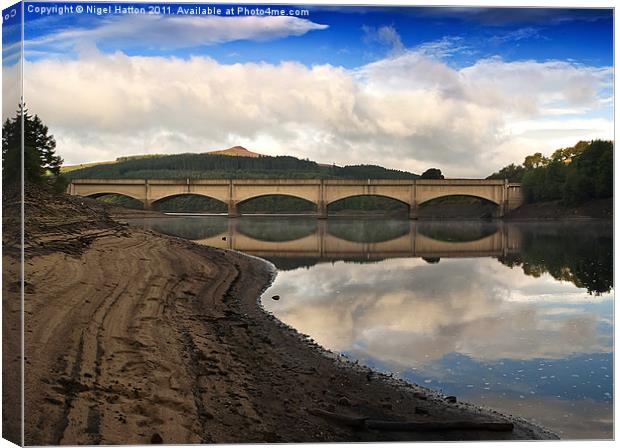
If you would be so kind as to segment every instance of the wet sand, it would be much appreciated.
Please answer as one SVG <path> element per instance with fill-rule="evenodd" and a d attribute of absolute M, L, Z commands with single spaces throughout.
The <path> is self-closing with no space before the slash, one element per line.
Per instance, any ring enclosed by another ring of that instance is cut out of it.
<path fill-rule="evenodd" d="M 550 439 L 556 436 L 524 421 L 449 400 L 429 390 L 401 382 L 341 360 L 324 351 L 262 310 L 257 299 L 273 278 L 274 270 L 266 262 L 240 253 L 195 245 L 188 241 L 130 227 L 109 217 L 109 209 L 93 201 L 74 198 L 51 200 L 41 208 L 42 198 L 34 198 L 27 207 L 26 287 L 26 385 L 26 445 L 192 443 L 448 440 Z M 358 421 L 346 422 L 327 413 L 386 421 L 441 422 L 506 422 L 514 424 L 513 431 L 464 430 L 402 431 L 368 428 Z"/>

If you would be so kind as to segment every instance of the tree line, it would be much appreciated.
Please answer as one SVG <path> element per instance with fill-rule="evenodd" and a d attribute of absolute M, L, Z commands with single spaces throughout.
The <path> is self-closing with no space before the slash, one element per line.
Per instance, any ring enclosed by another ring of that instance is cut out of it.
<path fill-rule="evenodd" d="M 111 178 L 121 179 L 138 178 L 157 178 L 162 179 L 177 178 L 203 179 L 226 178 L 240 179 L 249 178 L 276 178 L 365 179 L 413 179 L 420 176 L 410 172 L 386 168 L 375 165 L 353 165 L 347 166 L 325 165 L 312 161 L 289 156 L 267 156 L 256 158 L 238 156 L 211 154 L 189 154 L 163 155 L 135 158 L 120 158 L 114 163 L 96 165 L 75 170 L 66 174 L 71 178 L 96 178 L 100 179 Z"/>
<path fill-rule="evenodd" d="M 571 206 L 578 205 L 592 199 L 608 198 L 613 196 L 613 152 L 614 146 L 612 141 L 594 140 L 592 141 L 580 141 L 575 146 L 556 150 L 550 157 L 546 157 L 540 152 L 527 156 L 521 165 L 511 164 L 492 174 L 486 179 L 507 179 L 512 182 L 521 182 L 525 201 L 529 203 L 547 201 L 560 200 L 564 205 Z"/>

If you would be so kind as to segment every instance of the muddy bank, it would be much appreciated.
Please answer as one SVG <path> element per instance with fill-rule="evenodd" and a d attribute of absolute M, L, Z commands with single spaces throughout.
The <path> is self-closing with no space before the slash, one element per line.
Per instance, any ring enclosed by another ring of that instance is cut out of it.
<path fill-rule="evenodd" d="M 22 362 L 21 351 L 22 332 L 21 321 L 21 262 L 20 258 L 21 248 L 21 207 L 19 191 L 3 185 L 2 206 L 2 322 L 2 437 L 16 444 L 21 444 L 21 415 L 22 401 L 21 392 L 22 388 L 21 379 L 22 374 L 21 367 Z"/>
<path fill-rule="evenodd" d="M 191 242 L 129 227 L 111 219 L 108 207 L 80 198 L 49 199 L 35 195 L 27 204 L 26 297 L 26 444 L 62 444 L 292 442 L 422 440 L 543 439 L 555 436 L 526 422 L 450 400 L 428 390 L 397 381 L 364 368 L 349 365 L 324 352 L 262 310 L 256 299 L 274 276 L 270 264 L 239 253 L 199 246 Z M 345 422 L 325 413 L 387 421 L 412 421 L 427 424 L 434 422 L 513 423 L 513 431 L 466 430 L 398 431 L 391 429 L 368 429 L 358 420 Z"/>

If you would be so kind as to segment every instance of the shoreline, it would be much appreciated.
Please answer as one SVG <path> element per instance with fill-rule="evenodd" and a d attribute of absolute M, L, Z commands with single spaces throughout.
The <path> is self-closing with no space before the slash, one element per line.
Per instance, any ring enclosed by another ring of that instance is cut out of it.
<path fill-rule="evenodd" d="M 527 421 L 442 397 L 440 393 L 381 374 L 330 353 L 265 311 L 260 304 L 261 295 L 274 278 L 273 266 L 264 260 L 237 252 L 196 245 L 190 241 L 130 227 L 111 218 L 110 209 L 92 201 L 62 197 L 30 216 L 26 275 L 33 287 L 26 291 L 26 444 L 35 444 L 202 443 L 323 442 L 557 439 L 556 435 Z M 361 428 L 342 421 L 345 416 L 385 421 L 415 421 L 430 426 L 440 422 L 507 423 L 514 425 L 513 431 L 465 430 L 398 431 Z M 72 222 L 71 233 L 56 232 Z"/>
<path fill-rule="evenodd" d="M 440 216 L 425 216 L 412 220 L 406 215 L 391 215 L 367 213 L 342 213 L 329 215 L 329 219 L 337 220 L 344 219 L 362 218 L 372 220 L 388 219 L 401 220 L 410 220 L 414 222 L 460 222 L 503 223 L 524 223 L 539 222 L 543 223 L 554 222 L 600 222 L 613 221 L 613 202 L 608 200 L 601 200 L 588 203 L 584 209 L 558 207 L 555 203 L 528 204 L 510 212 L 503 217 L 489 219 L 476 217 Z M 208 218 L 219 217 L 228 219 L 251 218 L 280 218 L 319 219 L 313 214 L 291 213 L 257 214 L 245 214 L 230 218 L 226 214 L 192 213 L 148 211 L 136 209 L 127 209 L 113 206 L 109 208 L 114 219 L 122 221 L 126 219 L 171 218 L 187 217 Z"/>
<path fill-rule="evenodd" d="M 514 424 L 514 439 L 506 433 L 487 431 L 452 431 L 441 434 L 437 431 L 426 433 L 393 433 L 375 434 L 370 438 L 337 440 L 342 441 L 440 441 L 473 440 L 526 440 L 530 437 L 541 440 L 554 440 L 558 437 L 550 431 L 516 416 L 507 416 L 490 409 L 459 401 L 454 402 L 438 391 L 405 381 L 394 376 L 378 372 L 319 345 L 310 337 L 301 333 L 279 320 L 262 306 L 262 295 L 274 281 L 277 274 L 273 265 L 266 260 L 240 252 L 222 249 L 239 257 L 250 259 L 267 266 L 272 276 L 256 297 L 246 293 L 241 300 L 242 310 L 248 311 L 248 315 L 269 331 L 275 327 L 276 334 L 280 332 L 292 339 L 292 344 L 286 347 L 301 351 L 297 360 L 313 356 L 321 356 L 327 363 L 327 369 L 335 374 L 346 378 L 351 386 L 362 377 L 360 382 L 367 390 L 356 391 L 351 388 L 340 395 L 347 401 L 338 400 L 335 406 L 328 405 L 329 411 L 348 416 L 377 419 L 384 418 L 388 421 L 407 421 L 407 407 L 412 404 L 409 420 L 422 422 L 461 421 L 506 422 Z M 361 391 L 365 396 L 379 395 L 383 397 L 387 394 L 396 393 L 399 397 L 392 400 L 383 398 L 375 402 L 351 402 L 347 395 L 355 395 Z M 401 412 L 394 413 L 395 407 L 394 402 L 398 403 Z M 382 410 L 370 409 L 375 406 L 379 406 Z M 370 391 L 371 388 L 386 389 Z"/>

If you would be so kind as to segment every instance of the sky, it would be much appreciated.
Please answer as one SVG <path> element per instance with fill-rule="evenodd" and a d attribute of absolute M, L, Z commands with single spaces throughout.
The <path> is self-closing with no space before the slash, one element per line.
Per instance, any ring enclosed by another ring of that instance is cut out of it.
<path fill-rule="evenodd" d="M 430 167 L 439 167 L 448 177 L 483 177 L 538 150 L 547 154 L 585 139 L 613 139 L 613 12 L 609 9 L 378 7 L 280 5 L 276 6 L 124 3 L 120 12 L 110 3 L 76 3 L 25 3 L 24 94 L 29 110 L 42 118 L 57 139 L 57 150 L 67 164 L 103 161 L 129 154 L 203 152 L 238 145 L 268 155 L 291 155 L 324 163 L 349 164 L 376 164 L 420 173 Z M 5 78 L 18 70 L 19 48 L 11 43 L 11 22 L 4 22 L 3 70 Z"/>

